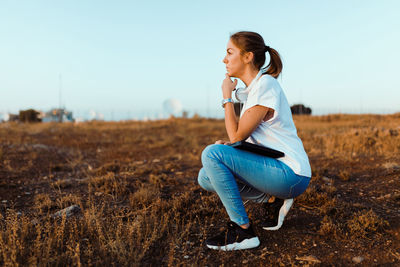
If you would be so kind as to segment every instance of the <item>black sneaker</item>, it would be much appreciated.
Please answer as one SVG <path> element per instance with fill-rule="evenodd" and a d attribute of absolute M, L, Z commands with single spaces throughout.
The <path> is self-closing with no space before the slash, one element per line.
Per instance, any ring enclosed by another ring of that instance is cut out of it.
<path fill-rule="evenodd" d="M 293 203 L 293 199 L 282 199 L 276 198 L 274 202 L 270 203 L 265 203 L 264 205 L 266 206 L 267 212 L 267 219 L 260 225 L 266 230 L 276 230 L 280 229 L 283 223 L 284 219 L 291 207 Z"/>
<path fill-rule="evenodd" d="M 244 229 L 240 227 L 240 226 L 233 222 L 228 222 L 227 227 L 224 231 L 214 237 L 207 239 L 206 242 L 207 247 L 211 249 L 227 251 L 234 250 L 238 250 L 254 248 L 259 246 L 260 242 L 258 238 L 255 234 L 251 225 L 248 229 Z"/>

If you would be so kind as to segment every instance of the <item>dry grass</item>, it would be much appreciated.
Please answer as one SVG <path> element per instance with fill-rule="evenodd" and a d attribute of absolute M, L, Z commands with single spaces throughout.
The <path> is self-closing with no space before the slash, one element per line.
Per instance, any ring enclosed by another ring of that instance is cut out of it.
<path fill-rule="evenodd" d="M 379 229 L 384 227 L 388 225 L 388 222 L 379 217 L 371 208 L 370 210 L 366 211 L 361 211 L 354 213 L 351 219 L 347 223 L 347 227 L 349 228 L 349 232 L 352 236 L 359 237 L 364 237 L 368 234 L 375 233 Z"/>
<path fill-rule="evenodd" d="M 203 148 L 216 140 L 226 137 L 223 121 L 200 119 L 175 119 L 156 122 L 92 122 L 77 124 L 0 124 L 0 191 L 1 201 L 0 212 L 0 265 L 8 266 L 27 265 L 115 265 L 119 266 L 158 265 L 302 265 L 306 264 L 349 265 L 353 256 L 364 255 L 366 265 L 381 264 L 400 264 L 399 259 L 393 251 L 400 249 L 400 237 L 395 234 L 400 228 L 398 221 L 400 186 L 398 182 L 400 156 L 400 114 L 383 116 L 373 115 L 337 115 L 310 117 L 296 116 L 295 121 L 312 164 L 313 178 L 307 191 L 298 197 L 281 230 L 269 233 L 256 227 L 262 219 L 262 209 L 255 204 L 249 204 L 248 210 L 262 241 L 259 249 L 229 253 L 210 251 L 203 244 L 205 238 L 223 226 L 228 217 L 216 195 L 202 191 L 197 184 L 197 172 L 201 166 L 200 157 Z M 73 217 L 53 218 L 51 214 L 70 205 L 79 205 L 82 211 Z M 391 246 L 391 253 L 382 253 L 389 242 Z"/>

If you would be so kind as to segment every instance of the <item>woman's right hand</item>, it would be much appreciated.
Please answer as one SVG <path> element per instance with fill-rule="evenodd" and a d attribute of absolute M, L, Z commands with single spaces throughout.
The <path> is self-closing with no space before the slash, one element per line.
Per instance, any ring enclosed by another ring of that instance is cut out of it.
<path fill-rule="evenodd" d="M 217 144 L 222 144 L 227 145 L 232 144 L 228 141 L 220 140 L 218 140 L 214 143 Z"/>

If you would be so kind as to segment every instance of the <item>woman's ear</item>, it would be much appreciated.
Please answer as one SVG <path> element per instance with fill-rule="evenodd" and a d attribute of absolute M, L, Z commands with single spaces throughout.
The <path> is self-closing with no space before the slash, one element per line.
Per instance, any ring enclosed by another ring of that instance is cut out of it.
<path fill-rule="evenodd" d="M 254 56 L 253 52 L 246 52 L 244 55 L 243 59 L 244 63 L 248 64 L 249 63 L 253 61 Z"/>

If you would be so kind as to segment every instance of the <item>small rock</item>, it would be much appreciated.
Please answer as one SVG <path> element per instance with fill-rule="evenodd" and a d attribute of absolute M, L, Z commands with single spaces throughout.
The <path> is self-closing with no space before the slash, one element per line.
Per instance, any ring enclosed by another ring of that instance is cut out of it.
<path fill-rule="evenodd" d="M 42 144 L 33 144 L 32 147 L 34 149 L 39 149 L 48 150 L 49 148 L 49 146 Z"/>
<path fill-rule="evenodd" d="M 30 195 L 32 193 L 28 192 L 25 192 L 25 195 Z"/>
<path fill-rule="evenodd" d="M 185 255 L 184 258 L 187 259 L 190 257 L 187 255 Z"/>
<path fill-rule="evenodd" d="M 155 159 L 151 162 L 156 163 L 160 162 L 160 159 Z"/>
<path fill-rule="evenodd" d="M 331 182 L 331 179 L 327 177 L 324 176 L 321 178 L 324 182 L 329 183 Z"/>
<path fill-rule="evenodd" d="M 72 205 L 51 215 L 51 217 L 56 218 L 58 218 L 63 216 L 65 215 L 67 219 L 68 218 L 73 215 L 76 214 L 81 211 L 80 207 L 77 205 Z"/>
<path fill-rule="evenodd" d="M 364 259 L 364 257 L 360 256 L 356 256 L 352 258 L 352 261 L 357 264 L 362 262 Z"/>

